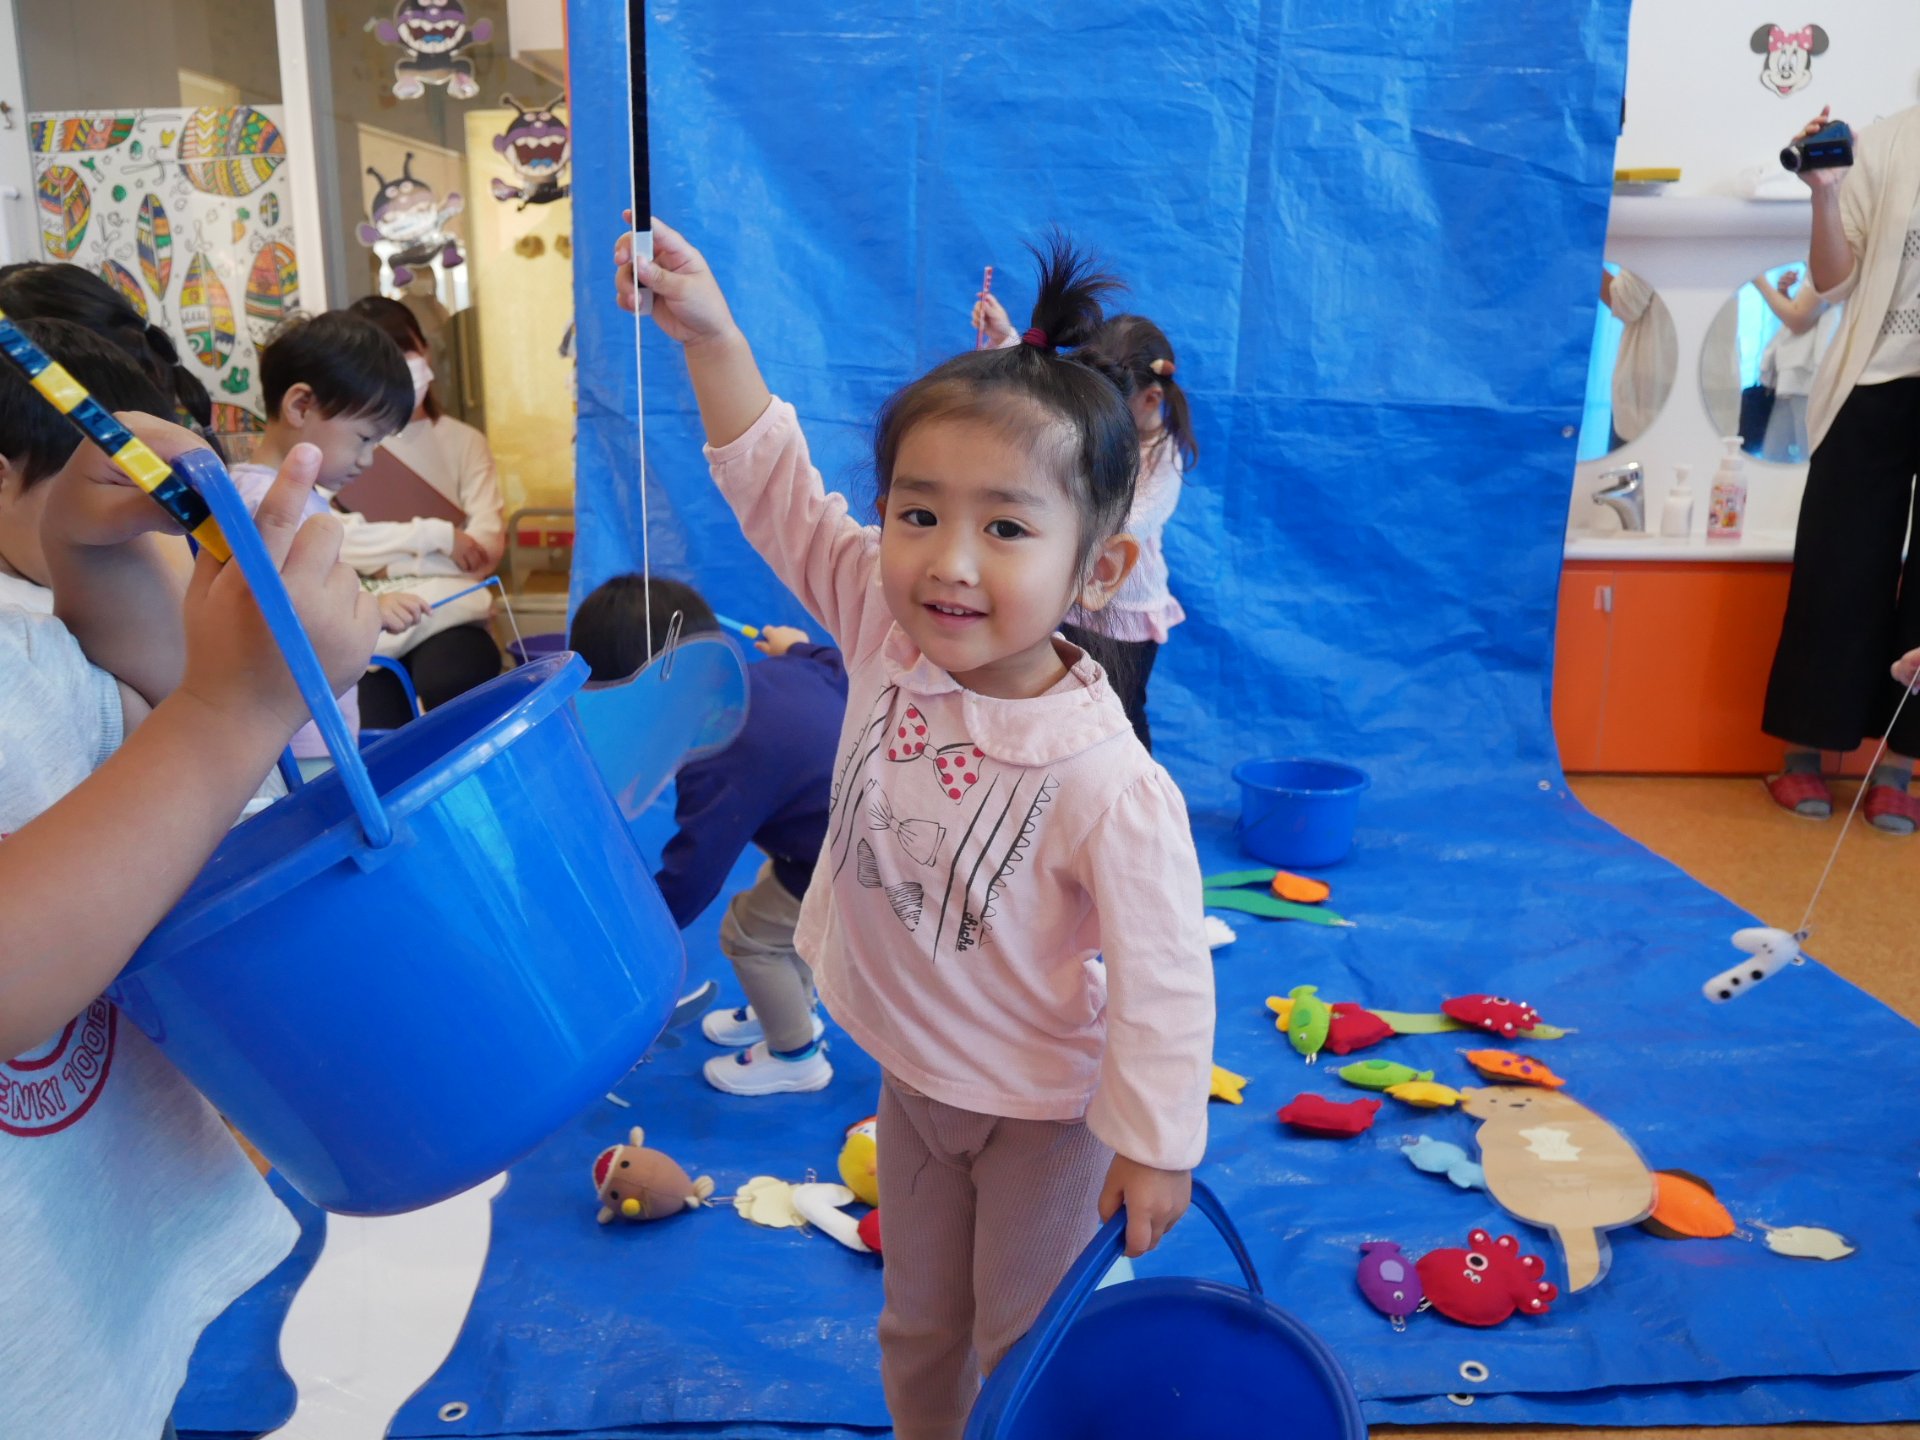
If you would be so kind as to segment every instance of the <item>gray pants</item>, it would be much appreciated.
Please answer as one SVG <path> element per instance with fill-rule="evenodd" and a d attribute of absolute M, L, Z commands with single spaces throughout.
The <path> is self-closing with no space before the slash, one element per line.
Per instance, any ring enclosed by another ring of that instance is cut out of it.
<path fill-rule="evenodd" d="M 795 1051 L 812 1044 L 815 992 L 812 971 L 794 950 L 793 940 L 802 902 L 778 882 L 770 862 L 763 866 L 754 885 L 732 897 L 721 925 L 719 941 L 765 1031 L 770 1050 Z"/>

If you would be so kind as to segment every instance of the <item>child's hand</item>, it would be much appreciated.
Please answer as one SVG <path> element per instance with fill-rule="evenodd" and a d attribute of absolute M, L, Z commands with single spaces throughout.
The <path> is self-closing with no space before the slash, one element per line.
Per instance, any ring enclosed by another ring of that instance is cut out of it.
<path fill-rule="evenodd" d="M 322 455 L 314 445 L 300 444 L 292 450 L 253 517 L 336 695 L 354 683 L 368 665 L 380 624 L 379 608 L 352 569 L 337 562 L 342 533 L 338 520 L 322 515 L 301 524 L 302 510 L 318 475 Z M 220 715 L 271 726 L 283 741 L 309 719 L 308 709 L 237 564 L 222 565 L 202 551 L 186 599 L 187 663 L 180 691 L 194 697 Z"/>
<path fill-rule="evenodd" d="M 689 348 L 736 335 L 738 331 L 720 288 L 702 256 L 679 233 L 656 218 L 652 222 L 654 259 L 641 262 L 639 280 L 654 296 L 653 319 L 668 336 Z M 633 237 L 629 232 L 617 242 L 615 258 L 618 269 L 618 296 L 621 307 L 629 311 L 635 310 L 635 289 L 632 253 Z"/>
<path fill-rule="evenodd" d="M 426 617 L 432 607 L 421 597 L 409 592 L 394 592 L 378 595 L 377 600 L 382 629 L 388 634 L 400 634 L 411 628 Z"/>
<path fill-rule="evenodd" d="M 1910 690 L 1915 688 L 1917 679 L 1920 679 L 1920 648 L 1908 653 L 1893 665 L 1893 677 L 1903 686 Z"/>
<path fill-rule="evenodd" d="M 982 291 L 978 294 L 972 312 L 972 324 L 976 331 L 984 331 L 986 348 L 1003 348 L 1014 343 L 1018 338 L 1011 321 L 1001 302 L 989 292 Z"/>
<path fill-rule="evenodd" d="M 760 637 L 755 643 L 755 648 L 768 656 L 775 657 L 785 655 L 794 645 L 810 644 L 810 637 L 803 631 L 793 627 L 777 626 L 768 626 L 761 629 Z"/>
<path fill-rule="evenodd" d="M 91 441 L 83 441 L 53 481 L 42 522 L 42 534 L 48 543 L 103 547 L 124 544 L 145 533 L 182 534 L 178 523 Z M 188 450 L 209 448 L 200 436 L 182 426 L 138 412 L 124 412 L 115 417 L 161 457 L 170 462 Z"/>
<path fill-rule="evenodd" d="M 1125 1254 L 1134 1259 L 1153 1250 L 1190 1206 L 1192 1187 L 1191 1171 L 1162 1171 L 1117 1155 L 1110 1167 L 1100 1201 L 1100 1215 L 1103 1222 L 1111 1218 L 1124 1203 L 1128 1213 Z"/>
<path fill-rule="evenodd" d="M 493 568 L 492 556 L 488 546 L 463 529 L 454 531 L 453 561 L 461 571 L 471 577 L 478 578 Z"/>

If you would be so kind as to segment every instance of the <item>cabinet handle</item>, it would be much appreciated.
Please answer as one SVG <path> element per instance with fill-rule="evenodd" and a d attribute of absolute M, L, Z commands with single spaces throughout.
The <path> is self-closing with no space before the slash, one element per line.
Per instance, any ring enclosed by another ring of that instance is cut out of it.
<path fill-rule="evenodd" d="M 1596 586 L 1594 593 L 1594 609 L 1610 615 L 1613 611 L 1613 586 Z"/>

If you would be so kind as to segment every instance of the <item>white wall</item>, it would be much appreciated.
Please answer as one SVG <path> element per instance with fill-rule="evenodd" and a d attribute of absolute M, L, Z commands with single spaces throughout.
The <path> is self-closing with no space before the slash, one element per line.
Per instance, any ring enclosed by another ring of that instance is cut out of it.
<path fill-rule="evenodd" d="M 1751 174 L 1778 175 L 1777 151 L 1802 123 L 1830 103 L 1836 115 L 1859 126 L 1920 101 L 1920 4 L 1913 0 L 1637 0 L 1632 9 L 1628 58 L 1626 124 L 1615 158 L 1619 167 L 1680 166 L 1684 172 L 1674 194 L 1749 194 Z M 1760 84 L 1762 59 L 1747 48 L 1755 27 L 1776 23 L 1795 31 L 1813 22 L 1828 31 L 1831 49 L 1813 61 L 1810 84 L 1788 97 L 1780 97 Z"/>

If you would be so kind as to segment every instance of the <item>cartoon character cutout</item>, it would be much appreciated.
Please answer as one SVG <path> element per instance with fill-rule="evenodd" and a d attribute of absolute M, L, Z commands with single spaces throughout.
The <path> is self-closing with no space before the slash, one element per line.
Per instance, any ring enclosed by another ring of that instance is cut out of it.
<path fill-rule="evenodd" d="M 394 288 L 406 287 L 418 269 L 438 263 L 445 270 L 465 263 L 459 243 L 446 229 L 446 222 L 465 208 L 461 195 L 452 192 L 441 202 L 429 184 L 411 176 L 412 152 L 404 156 L 402 176 L 389 180 L 370 166 L 367 172 L 379 185 L 370 207 L 370 222 L 359 225 L 358 236 L 380 258 Z"/>
<path fill-rule="evenodd" d="M 1775 94 L 1784 98 L 1798 92 L 1810 83 L 1812 59 L 1827 52 L 1830 42 L 1827 33 L 1817 24 L 1790 31 L 1777 24 L 1765 24 L 1755 29 L 1750 38 L 1750 50 L 1764 58 L 1759 82 Z"/>
<path fill-rule="evenodd" d="M 506 131 L 494 138 L 493 147 L 513 168 L 521 184 L 514 185 L 495 177 L 491 184 L 492 197 L 501 202 L 517 200 L 519 211 L 530 205 L 544 205 L 567 197 L 571 188 L 566 178 L 571 156 L 570 129 L 560 112 L 566 101 L 560 96 L 541 107 L 528 110 L 510 95 L 503 95 L 500 102 L 517 112 Z"/>
<path fill-rule="evenodd" d="M 398 0 L 391 20 L 369 21 L 382 44 L 397 45 L 406 53 L 395 61 L 393 94 L 401 100 L 422 97 L 427 84 L 445 85 L 453 98 L 468 99 L 478 92 L 474 62 L 459 53 L 470 45 L 488 42 L 493 29 L 490 20 L 469 21 L 463 0 Z"/>

